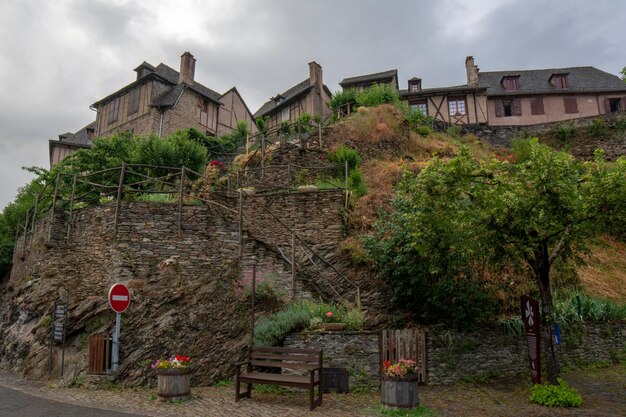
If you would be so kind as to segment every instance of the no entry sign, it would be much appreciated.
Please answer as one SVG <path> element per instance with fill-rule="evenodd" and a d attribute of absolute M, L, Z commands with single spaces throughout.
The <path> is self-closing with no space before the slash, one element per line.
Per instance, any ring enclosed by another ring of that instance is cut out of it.
<path fill-rule="evenodd" d="M 117 283 L 110 288 L 108 297 L 109 303 L 112 309 L 117 313 L 121 313 L 125 311 L 129 306 L 130 302 L 130 293 L 128 288 L 123 284 Z"/>

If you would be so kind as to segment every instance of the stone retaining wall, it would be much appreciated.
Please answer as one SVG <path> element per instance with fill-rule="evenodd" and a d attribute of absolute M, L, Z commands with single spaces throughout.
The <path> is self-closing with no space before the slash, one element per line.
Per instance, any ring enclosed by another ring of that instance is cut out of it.
<path fill-rule="evenodd" d="M 450 384 L 462 381 L 480 380 L 489 376 L 498 376 L 514 374 L 529 375 L 526 342 L 524 337 L 508 335 L 498 328 L 494 328 L 471 332 L 447 331 L 436 333 L 429 332 L 427 339 L 428 357 L 428 384 Z M 374 332 L 327 332 L 323 333 L 309 332 L 298 335 L 291 335 L 284 342 L 284 346 L 297 347 L 316 347 L 324 349 L 324 367 L 346 367 L 350 375 L 350 387 L 378 386 L 380 364 L 379 359 L 379 334 Z M 611 363 L 620 352 L 626 354 L 626 323 L 588 323 L 579 327 L 573 333 L 563 332 L 563 343 L 558 349 L 558 355 L 562 367 L 572 366 L 576 367 L 596 363 Z M 543 371 L 545 376 L 545 365 Z"/>

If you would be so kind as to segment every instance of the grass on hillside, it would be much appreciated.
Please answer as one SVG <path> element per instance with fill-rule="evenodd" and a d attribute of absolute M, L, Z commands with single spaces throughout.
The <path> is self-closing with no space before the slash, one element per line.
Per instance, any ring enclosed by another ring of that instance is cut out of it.
<path fill-rule="evenodd" d="M 584 256 L 587 265 L 578 268 L 577 272 L 583 286 L 586 294 L 597 296 L 622 303 L 626 303 L 626 244 L 608 236 L 604 236 L 595 240 L 591 246 L 589 254 Z"/>

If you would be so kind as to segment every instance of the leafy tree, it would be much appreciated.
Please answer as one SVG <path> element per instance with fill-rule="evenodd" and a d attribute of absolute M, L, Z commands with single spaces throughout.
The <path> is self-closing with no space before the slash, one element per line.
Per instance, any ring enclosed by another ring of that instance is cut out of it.
<path fill-rule="evenodd" d="M 335 92 L 330 100 L 329 105 L 332 110 L 335 111 L 350 103 L 355 103 L 358 93 L 355 88 L 349 88 L 342 91 Z M 353 111 L 356 109 L 352 109 Z"/>
<path fill-rule="evenodd" d="M 532 140 L 527 158 L 516 165 L 494 160 L 487 164 L 474 161 L 466 150 L 448 162 L 436 160 L 416 177 L 407 174 L 400 184 L 393 206 L 395 211 L 386 215 L 376 225 L 376 233 L 368 238 L 366 244 L 382 275 L 393 286 L 396 302 L 400 296 L 405 304 L 412 303 L 415 310 L 427 318 L 435 311 L 440 319 L 448 311 L 456 321 L 471 319 L 474 312 L 457 299 L 468 294 L 475 302 L 481 300 L 476 284 L 471 284 L 471 264 L 484 261 L 496 267 L 507 259 L 525 264 L 530 276 L 539 289 L 542 305 L 542 339 L 547 352 L 548 382 L 556 384 L 559 371 L 552 335 L 554 321 L 550 274 L 556 260 L 572 258 L 575 248 L 583 247 L 590 236 L 607 231 L 624 230 L 626 222 L 626 159 L 622 158 L 612 165 L 606 163 L 599 151 L 595 162 L 582 164 L 566 153 L 555 151 Z M 438 294 L 437 290 L 447 290 L 447 294 Z M 460 281 L 467 286 L 456 286 Z"/>
<path fill-rule="evenodd" d="M 621 77 L 621 79 L 625 81 L 626 83 L 626 66 L 620 71 Z"/>
<path fill-rule="evenodd" d="M 390 104 L 399 106 L 401 102 L 399 93 L 392 85 L 384 83 L 386 84 L 375 84 L 366 89 L 358 94 L 356 98 L 356 102 L 358 106 L 373 107 L 383 104 Z"/>

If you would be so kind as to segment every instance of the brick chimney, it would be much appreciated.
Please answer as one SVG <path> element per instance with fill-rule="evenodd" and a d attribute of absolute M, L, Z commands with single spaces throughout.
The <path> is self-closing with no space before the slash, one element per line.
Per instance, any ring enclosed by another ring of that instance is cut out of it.
<path fill-rule="evenodd" d="M 310 85 L 317 88 L 318 92 L 321 92 L 323 84 L 323 77 L 322 68 L 319 64 L 313 61 L 308 64 L 309 65 L 310 79 Z"/>
<path fill-rule="evenodd" d="M 479 73 L 479 69 L 474 63 L 474 56 L 467 56 L 465 62 L 466 69 L 467 75 L 467 82 L 468 86 L 472 87 L 476 87 L 478 84 Z"/>
<path fill-rule="evenodd" d="M 193 85 L 194 81 L 195 68 L 195 64 L 196 60 L 190 52 L 185 52 L 181 57 L 180 69 L 179 78 L 179 84 Z"/>

